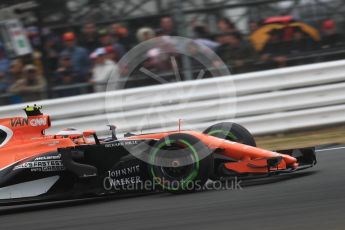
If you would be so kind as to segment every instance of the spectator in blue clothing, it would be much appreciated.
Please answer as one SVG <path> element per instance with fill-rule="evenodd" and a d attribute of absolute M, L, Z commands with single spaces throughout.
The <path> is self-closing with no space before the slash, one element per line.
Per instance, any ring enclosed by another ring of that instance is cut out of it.
<path fill-rule="evenodd" d="M 4 47 L 0 42 L 0 72 L 3 73 L 7 73 L 9 69 L 10 65 L 10 62 L 8 58 L 7 57 L 6 52 Z"/>
<path fill-rule="evenodd" d="M 95 49 L 96 49 L 100 47 L 100 43 L 98 37 L 98 33 L 97 28 L 95 24 L 91 22 L 84 24 L 79 42 L 80 45 L 88 50 L 90 55 Z"/>
<path fill-rule="evenodd" d="M 6 73 L 2 72 L 0 72 L 0 92 L 1 94 L 6 93 L 9 86 L 9 82 L 7 76 L 6 78 Z"/>
<path fill-rule="evenodd" d="M 8 97 L 4 96 L 5 93 L 5 96 L 9 87 L 9 83 L 8 79 L 6 75 L 6 73 L 0 72 L 0 105 L 5 105 L 10 103 L 10 97 Z"/>
<path fill-rule="evenodd" d="M 45 66 L 50 70 L 48 71 L 53 72 L 58 68 L 59 64 L 59 57 L 62 47 L 61 41 L 58 35 L 54 34 L 53 32 L 48 29 L 46 29 L 45 32 L 45 41 L 44 39 L 45 44 L 44 45 L 46 54 L 47 62 L 44 63 L 48 66 Z"/>
<path fill-rule="evenodd" d="M 76 44 L 76 35 L 72 32 L 68 32 L 63 35 L 63 40 L 65 44 L 65 50 L 61 53 L 65 54 L 67 53 L 70 55 L 73 67 L 73 70 L 78 73 L 81 77 L 80 81 L 82 82 L 86 82 L 91 68 L 91 62 L 89 58 L 88 51 L 84 48 L 81 47 Z"/>
<path fill-rule="evenodd" d="M 57 85 L 74 84 L 81 82 L 82 82 L 83 76 L 80 75 L 80 73 L 75 71 L 73 67 L 72 58 L 70 54 L 68 53 L 63 53 L 60 55 L 59 64 L 59 68 L 57 69 L 57 73 L 66 72 L 72 73 L 71 75 L 72 79 L 67 79 L 61 78 L 61 76 L 60 74 L 56 74 L 56 83 Z"/>

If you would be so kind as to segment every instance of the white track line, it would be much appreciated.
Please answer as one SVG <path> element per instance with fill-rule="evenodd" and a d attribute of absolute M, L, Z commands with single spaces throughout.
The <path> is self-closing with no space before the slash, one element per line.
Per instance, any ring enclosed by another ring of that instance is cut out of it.
<path fill-rule="evenodd" d="M 330 148 L 326 149 L 316 150 L 316 152 L 322 152 L 329 151 L 340 150 L 345 149 L 345 147 L 339 147 L 335 148 Z"/>

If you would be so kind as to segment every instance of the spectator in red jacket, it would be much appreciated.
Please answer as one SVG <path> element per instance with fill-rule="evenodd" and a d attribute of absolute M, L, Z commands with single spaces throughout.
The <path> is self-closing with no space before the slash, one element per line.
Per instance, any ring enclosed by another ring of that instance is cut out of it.
<path fill-rule="evenodd" d="M 339 32 L 338 32 L 336 24 L 334 20 L 330 19 L 323 21 L 321 29 L 322 37 L 322 48 L 330 48 L 337 47 L 343 44 L 344 44 L 343 38 Z"/>
<path fill-rule="evenodd" d="M 131 35 L 129 31 L 125 26 L 116 23 L 111 25 L 111 29 L 113 30 L 115 39 L 118 43 L 124 46 L 126 52 L 130 50 L 132 47 L 136 45 L 135 37 Z M 120 57 L 120 58 L 125 54 L 118 54 Z"/>
<path fill-rule="evenodd" d="M 77 45 L 77 39 L 76 35 L 72 32 L 68 32 L 63 35 L 63 39 L 65 44 L 65 48 L 62 53 L 67 53 L 70 55 L 72 63 L 73 69 L 76 72 L 81 76 L 81 82 L 83 82 L 87 81 L 87 78 L 90 71 L 91 63 L 89 57 L 88 51 L 84 48 Z"/>

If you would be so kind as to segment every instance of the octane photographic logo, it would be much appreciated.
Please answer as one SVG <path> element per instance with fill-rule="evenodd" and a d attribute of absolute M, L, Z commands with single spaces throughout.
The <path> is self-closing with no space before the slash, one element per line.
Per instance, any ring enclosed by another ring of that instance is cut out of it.
<path fill-rule="evenodd" d="M 115 77 L 108 80 L 105 105 L 107 117 L 109 124 L 115 124 L 119 129 L 119 133 L 131 132 L 135 134 L 170 131 L 175 130 L 195 130 L 200 131 L 217 122 L 231 119 L 235 116 L 237 103 L 235 85 L 231 80 L 230 71 L 216 53 L 201 42 L 181 37 L 161 36 L 144 42 L 133 48 L 122 58 L 118 64 L 121 70 L 120 78 Z M 143 149 L 151 148 L 142 143 L 135 148 L 130 147 L 131 153 L 145 161 L 151 161 L 141 154 Z M 172 162 L 180 166 L 189 165 L 189 161 L 182 160 L 178 162 L 164 161 L 160 161 L 161 166 L 170 167 Z M 151 86 L 137 88 L 133 87 L 133 81 L 140 82 L 150 82 Z M 181 152 L 169 148 L 169 152 Z M 192 68 L 186 70 L 186 66 Z M 201 157 L 207 157 L 206 153 Z M 190 81 L 181 81 L 186 79 Z"/>

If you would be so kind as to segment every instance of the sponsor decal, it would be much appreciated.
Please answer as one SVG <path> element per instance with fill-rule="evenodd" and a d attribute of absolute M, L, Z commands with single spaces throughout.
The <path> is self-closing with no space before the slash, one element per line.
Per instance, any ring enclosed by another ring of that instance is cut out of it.
<path fill-rule="evenodd" d="M 112 171 L 108 171 L 108 175 L 104 178 L 103 182 L 103 186 L 106 191 L 115 190 L 122 190 L 120 189 L 129 185 L 142 183 L 141 177 L 139 176 L 133 176 L 136 174 L 140 173 L 140 165 L 136 165 L 134 166 L 125 168 L 117 170 Z"/>
<path fill-rule="evenodd" d="M 35 161 L 50 160 L 60 160 L 61 158 L 61 154 L 57 154 L 59 155 L 51 156 L 44 156 L 36 158 Z"/>
<path fill-rule="evenodd" d="M 29 121 L 30 125 L 33 127 L 42 126 L 46 126 L 47 124 L 47 122 L 45 118 L 40 118 L 36 119 L 33 119 Z"/>
<path fill-rule="evenodd" d="M 108 148 L 123 146 L 133 145 L 137 145 L 139 142 L 140 141 L 133 140 L 129 141 L 124 141 L 108 144 L 106 144 L 105 147 Z"/>
<path fill-rule="evenodd" d="M 45 156 L 39 157 L 37 158 L 33 161 L 26 162 L 15 167 L 14 170 L 25 169 L 30 169 L 31 172 L 49 172 L 64 171 L 65 169 L 61 159 L 61 154 L 60 154 L 56 156 Z"/>
<path fill-rule="evenodd" d="M 14 118 L 13 120 L 12 118 L 10 122 L 12 127 L 17 127 L 28 126 L 29 124 L 29 123 L 28 119 L 22 118 Z"/>
<path fill-rule="evenodd" d="M 37 118 L 33 119 L 23 118 L 14 118 L 10 120 L 10 123 L 12 127 L 17 127 L 30 126 L 34 127 L 45 126 L 47 125 L 47 122 L 46 118 Z"/>
<path fill-rule="evenodd" d="M 135 173 L 139 173 L 140 171 L 140 167 L 141 166 L 138 165 L 134 166 L 118 170 L 113 171 L 109 171 L 108 173 L 108 177 L 112 177 L 114 178 L 124 176 L 130 175 Z"/>
<path fill-rule="evenodd" d="M 107 177 L 104 179 L 104 183 L 103 183 L 105 191 L 118 190 L 125 189 L 125 186 L 135 184 L 141 183 L 142 181 L 139 175 L 135 177 L 123 178 L 119 179 L 115 179 Z"/>

